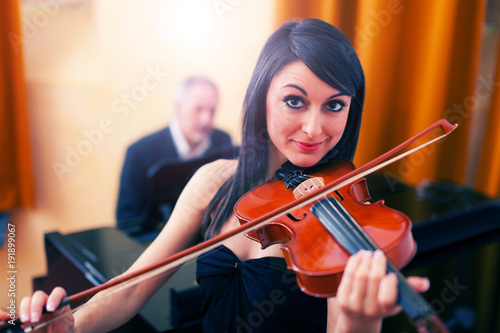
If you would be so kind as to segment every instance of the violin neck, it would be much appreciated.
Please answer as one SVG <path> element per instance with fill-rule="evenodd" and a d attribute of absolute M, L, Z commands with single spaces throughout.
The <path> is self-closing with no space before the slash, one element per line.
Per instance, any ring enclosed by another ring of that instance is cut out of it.
<path fill-rule="evenodd" d="M 419 333 L 444 333 L 449 332 L 439 318 L 430 304 L 408 284 L 403 274 L 396 268 L 392 262 L 388 260 L 387 267 L 387 271 L 396 274 L 398 281 L 398 297 L 397 301 L 402 307 Z"/>
<path fill-rule="evenodd" d="M 328 197 L 319 201 L 311 207 L 311 211 L 343 248 L 351 254 L 354 254 L 361 250 L 375 251 L 379 248 L 371 238 L 340 203 L 335 197 Z M 444 333 L 448 332 L 429 303 L 407 283 L 406 279 L 403 275 L 392 262 L 388 259 L 387 271 L 396 274 L 398 281 L 398 302 L 417 329 L 419 333 Z"/>

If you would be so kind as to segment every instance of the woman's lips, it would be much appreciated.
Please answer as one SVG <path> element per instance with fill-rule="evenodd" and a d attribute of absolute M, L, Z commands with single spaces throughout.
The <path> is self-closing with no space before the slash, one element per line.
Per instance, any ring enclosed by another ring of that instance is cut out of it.
<path fill-rule="evenodd" d="M 317 150 L 321 147 L 322 143 L 323 142 L 315 143 L 309 143 L 294 141 L 295 144 L 302 150 L 306 152 L 313 152 Z"/>

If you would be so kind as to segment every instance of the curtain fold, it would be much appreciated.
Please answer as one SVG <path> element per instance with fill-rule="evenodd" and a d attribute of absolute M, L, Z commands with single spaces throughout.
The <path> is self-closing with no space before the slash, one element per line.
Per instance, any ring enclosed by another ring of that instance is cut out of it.
<path fill-rule="evenodd" d="M 496 72 L 493 77 L 492 96 L 485 133 L 484 135 L 476 184 L 477 189 L 491 196 L 498 196 L 500 193 L 500 91 L 500 63 L 496 63 Z M 496 45 L 500 50 L 500 44 Z M 500 58 L 497 52 L 497 59 Z M 498 43 L 500 43 L 500 34 L 499 39 Z"/>
<path fill-rule="evenodd" d="M 445 141 L 435 144 L 430 148 L 416 153 L 384 170 L 389 177 L 402 178 L 413 186 L 424 178 L 444 180 L 463 184 L 465 177 L 470 116 L 475 104 L 475 87 L 480 51 L 481 36 L 486 4 L 486 0 L 472 1 L 448 0 L 444 1 L 376 0 L 343 1 L 339 0 L 294 1 L 278 0 L 276 10 L 278 25 L 290 18 L 314 17 L 326 20 L 341 29 L 352 42 L 359 56 L 365 72 L 367 89 L 363 120 L 358 147 L 354 163 L 358 165 L 365 163 L 417 133 L 441 118 L 460 125 Z"/>
<path fill-rule="evenodd" d="M 0 159 L 1 163 L 0 170 L 0 211 L 13 209 L 18 207 L 34 205 L 34 192 L 27 109 L 26 92 L 23 68 L 22 48 L 19 42 L 22 38 L 20 19 L 20 13 L 18 0 L 0 1 L 0 33 L 1 37 L 0 62 L 0 70 L 2 74 L 0 78 Z"/>
<path fill-rule="evenodd" d="M 355 24 L 358 4 L 358 1 L 332 0 L 334 1 L 316 0 L 305 1 L 303 0 L 278 0 L 276 3 L 276 29 L 285 22 L 292 19 L 297 19 L 311 17 L 321 19 L 334 25 L 342 31 L 350 39 L 354 37 L 352 26 L 353 28 Z"/>
<path fill-rule="evenodd" d="M 469 157 L 467 149 L 472 115 L 478 106 L 479 101 L 486 97 L 485 90 L 492 91 L 492 100 L 484 137 L 475 188 L 497 198 L 500 193 L 500 88 L 500 53 L 497 57 L 496 73 L 492 77 L 492 88 L 483 84 L 491 79 L 478 77 L 482 36 L 486 4 L 485 0 L 472 1 L 450 0 L 437 1 L 429 0 L 363 0 L 353 1 L 331 0 L 295 1 L 277 0 L 277 25 L 289 19 L 312 17 L 323 19 L 341 29 L 354 45 L 365 71 L 367 91 L 359 143 L 354 163 L 361 165 L 400 143 L 442 117 L 460 126 L 445 139 L 384 169 L 389 177 L 401 178 L 406 182 L 413 185 L 426 178 L 464 184 L 466 180 L 466 162 Z M 452 277 L 476 292 L 457 296 L 457 303 L 443 308 L 443 319 L 451 318 L 455 306 L 461 301 L 478 314 L 478 319 L 473 332 L 484 332 L 498 326 L 498 311 L 490 311 L 498 302 L 498 243 L 473 252 L 468 246 L 448 260 L 436 260 L 436 265 L 421 268 L 417 274 L 432 278 L 431 285 L 440 283 Z M 431 302 L 443 299 L 446 289 L 433 287 L 425 296 Z M 321 12 L 325 8 L 338 12 L 334 13 Z M 454 271 L 454 262 L 459 269 Z"/>

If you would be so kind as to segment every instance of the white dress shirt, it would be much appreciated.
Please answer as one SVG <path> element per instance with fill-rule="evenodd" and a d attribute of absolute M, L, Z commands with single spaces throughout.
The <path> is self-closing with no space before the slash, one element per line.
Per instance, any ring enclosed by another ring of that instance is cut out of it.
<path fill-rule="evenodd" d="M 198 144 L 195 148 L 191 148 L 191 147 L 185 138 L 180 127 L 179 121 L 175 116 L 170 122 L 169 126 L 173 139 L 176 149 L 181 160 L 188 160 L 193 159 L 199 157 L 205 153 L 211 145 L 211 141 L 210 137 L 208 137 Z"/>

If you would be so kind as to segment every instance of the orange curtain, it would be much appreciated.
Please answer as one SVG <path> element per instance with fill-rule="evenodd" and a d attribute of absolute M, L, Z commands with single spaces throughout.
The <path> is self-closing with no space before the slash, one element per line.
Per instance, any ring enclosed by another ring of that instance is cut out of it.
<path fill-rule="evenodd" d="M 497 62 L 496 67 L 496 72 L 493 78 L 493 84 L 491 88 L 493 94 L 486 128 L 482 148 L 480 160 L 479 171 L 477 177 L 476 187 L 480 190 L 491 196 L 496 196 L 500 195 L 500 91 L 500 63 Z M 500 50 L 500 44 L 497 46 Z M 500 34 L 499 36 L 499 44 L 500 42 Z M 500 55 L 496 57 L 499 59 Z"/>
<path fill-rule="evenodd" d="M 465 180 L 466 152 L 471 112 L 475 102 L 474 95 L 486 1 L 434 0 L 362 0 L 354 1 L 332 0 L 293 1 L 277 0 L 277 25 L 293 18 L 315 17 L 325 20 L 341 29 L 352 42 L 359 56 L 365 72 L 367 89 L 361 133 L 354 164 L 360 165 L 383 153 L 442 118 L 461 125 L 446 140 L 420 152 L 414 154 L 388 168 L 387 175 L 404 179 L 412 185 L 425 178 L 446 180 L 462 184 Z"/>
<path fill-rule="evenodd" d="M 0 32 L 1 36 L 0 63 L 0 71 L 2 75 L 0 79 L 0 201 L 0 211 L 7 210 L 22 206 L 32 205 L 34 200 L 33 177 L 32 173 L 27 111 L 26 93 L 23 69 L 23 60 L 21 46 L 19 42 L 22 38 L 20 21 L 19 4 L 17 0 L 0 1 Z"/>

